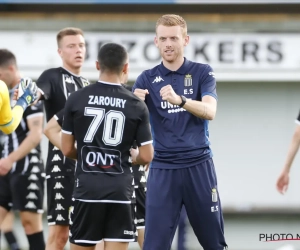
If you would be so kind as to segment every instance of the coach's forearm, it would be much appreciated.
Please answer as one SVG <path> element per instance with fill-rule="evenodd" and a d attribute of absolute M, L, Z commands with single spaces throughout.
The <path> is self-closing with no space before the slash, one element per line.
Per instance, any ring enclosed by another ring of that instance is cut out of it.
<path fill-rule="evenodd" d="M 183 107 L 186 111 L 187 111 L 200 118 L 208 120 L 213 120 L 216 114 L 216 106 L 210 103 L 209 103 L 198 101 L 188 99 Z"/>
<path fill-rule="evenodd" d="M 18 148 L 10 154 L 7 156 L 14 162 L 16 162 L 20 160 L 30 153 L 30 151 L 36 147 L 40 142 L 42 138 L 42 134 L 40 133 L 35 133 L 31 131 L 28 135 L 22 142 Z"/>

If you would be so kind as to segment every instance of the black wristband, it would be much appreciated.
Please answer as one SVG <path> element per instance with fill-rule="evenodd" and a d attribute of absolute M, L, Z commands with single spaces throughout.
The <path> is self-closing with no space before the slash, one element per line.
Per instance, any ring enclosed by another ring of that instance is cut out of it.
<path fill-rule="evenodd" d="M 182 102 L 179 106 L 179 107 L 183 107 L 186 103 L 186 97 L 182 95 L 180 96 L 182 101 Z"/>

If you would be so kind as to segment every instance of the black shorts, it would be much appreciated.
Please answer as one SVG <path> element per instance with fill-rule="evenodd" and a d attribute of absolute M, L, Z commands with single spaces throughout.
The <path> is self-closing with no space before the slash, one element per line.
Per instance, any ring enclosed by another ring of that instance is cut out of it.
<path fill-rule="evenodd" d="M 48 211 L 47 213 L 48 225 L 69 225 L 69 220 L 68 218 L 72 200 L 72 195 L 74 184 L 74 177 L 72 174 L 67 176 L 58 176 L 47 178 L 47 203 Z"/>
<path fill-rule="evenodd" d="M 4 176 L 0 176 L 0 206 L 1 206 L 8 210 L 12 209 L 22 211 L 27 211 L 39 213 L 43 213 L 44 184 L 45 178 L 43 174 L 39 173 L 30 173 L 26 174 L 18 173 L 9 173 Z"/>
<path fill-rule="evenodd" d="M 145 188 L 136 188 L 135 191 L 136 196 L 136 200 L 135 219 L 136 228 L 139 229 L 145 228 L 145 211 L 146 193 Z"/>
<path fill-rule="evenodd" d="M 77 200 L 73 200 L 70 212 L 70 242 L 77 245 L 86 246 L 92 246 L 103 240 L 105 241 L 120 242 L 135 242 L 137 233 L 134 223 L 133 204 L 114 203 L 88 202 L 84 202 Z"/>

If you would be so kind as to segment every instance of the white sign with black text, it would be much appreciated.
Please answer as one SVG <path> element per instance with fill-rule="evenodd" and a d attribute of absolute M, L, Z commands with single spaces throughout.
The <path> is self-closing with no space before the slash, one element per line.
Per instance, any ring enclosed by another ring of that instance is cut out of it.
<path fill-rule="evenodd" d="M 211 65 L 215 72 L 217 81 L 300 81 L 300 51 L 298 47 L 300 43 L 300 36 L 296 34 L 274 34 L 242 33 L 234 34 L 226 33 L 222 34 L 218 33 L 190 33 L 190 43 L 185 49 L 185 56 L 190 60 L 202 63 L 207 63 Z M 129 79 L 133 81 L 143 70 L 151 68 L 160 62 L 160 57 L 158 49 L 154 46 L 154 33 L 118 33 L 96 32 L 86 32 L 85 35 L 87 46 L 87 57 L 83 69 L 83 76 L 91 80 L 97 79 L 98 73 L 95 67 L 98 49 L 105 43 L 110 42 L 115 42 L 123 44 L 129 52 L 130 58 L 130 75 Z M 35 78 L 39 76 L 43 70 L 52 67 L 56 67 L 61 65 L 61 60 L 57 53 L 56 32 L 12 32 L 0 31 L 0 48 L 6 48 L 12 51 L 17 57 L 18 65 L 24 75 Z"/>

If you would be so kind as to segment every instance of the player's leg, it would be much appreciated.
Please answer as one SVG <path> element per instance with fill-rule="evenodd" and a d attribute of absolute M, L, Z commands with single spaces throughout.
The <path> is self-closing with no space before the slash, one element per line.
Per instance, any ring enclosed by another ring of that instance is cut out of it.
<path fill-rule="evenodd" d="M 69 236 L 69 222 L 68 218 L 69 214 L 69 207 L 70 209 L 74 182 L 74 177 L 70 175 L 71 176 L 61 176 L 51 177 L 47 179 L 47 188 L 48 220 L 49 229 L 47 242 L 46 245 L 46 250 L 63 250 L 68 240 Z"/>
<path fill-rule="evenodd" d="M 14 219 L 14 214 L 11 210 L 10 212 L 8 212 L 2 224 L 1 225 L 1 230 L 3 233 L 7 243 L 11 250 L 19 250 L 20 248 L 14 233 L 13 231 Z"/>
<path fill-rule="evenodd" d="M 105 250 L 127 250 L 128 248 L 129 243 L 125 242 L 105 242 L 104 249 Z"/>
<path fill-rule="evenodd" d="M 190 223 L 198 239 L 204 250 L 222 250 L 227 247 L 224 235 L 223 218 L 220 201 L 217 189 L 217 180 L 212 159 L 210 159 L 194 167 L 184 169 L 183 173 L 184 183 L 184 203 Z"/>
<path fill-rule="evenodd" d="M 11 175 L 10 188 L 11 188 L 13 204 L 13 209 L 20 211 L 20 218 L 26 235 L 29 243 L 30 249 L 45 249 L 45 244 L 43 231 L 42 216 L 43 212 L 44 184 L 45 179 L 41 173 L 30 173 L 26 174 L 16 173 Z"/>
<path fill-rule="evenodd" d="M 104 250 L 127 250 L 129 242 L 135 242 L 137 233 L 134 221 L 135 214 L 134 213 L 133 204 L 111 203 L 107 203 L 106 218 L 105 226 L 104 231 Z"/>
<path fill-rule="evenodd" d="M 170 170 L 168 169 L 158 169 L 150 168 L 147 184 L 146 213 L 145 231 L 144 250 L 169 250 L 171 246 L 178 223 L 182 204 L 182 180 L 181 169 Z"/>
<path fill-rule="evenodd" d="M 145 227 L 145 209 L 146 195 L 145 188 L 137 188 L 135 189 L 136 199 L 136 210 L 135 214 L 136 218 L 136 226 L 138 234 L 137 240 L 139 245 L 142 250 L 143 248 L 144 239 Z"/>
<path fill-rule="evenodd" d="M 4 220 L 11 208 L 12 204 L 12 199 L 9 182 L 10 182 L 10 174 L 8 174 L 4 176 L 0 176 L 0 225 L 1 227 Z"/>
<path fill-rule="evenodd" d="M 97 243 L 95 250 L 104 250 L 104 242 L 103 241 L 99 243 Z"/>
<path fill-rule="evenodd" d="M 178 231 L 177 250 L 186 250 L 185 241 L 186 243 L 186 234 L 187 220 L 187 216 L 185 207 L 183 205 L 181 212 L 178 227 Z"/>

